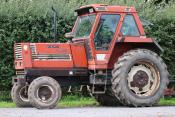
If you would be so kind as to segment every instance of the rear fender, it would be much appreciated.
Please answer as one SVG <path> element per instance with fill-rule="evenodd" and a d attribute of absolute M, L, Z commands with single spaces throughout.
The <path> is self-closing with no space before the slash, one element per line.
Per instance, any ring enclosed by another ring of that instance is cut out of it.
<path fill-rule="evenodd" d="M 136 37 L 126 37 L 124 38 L 119 38 L 116 43 L 117 45 L 120 44 L 129 45 L 127 46 L 131 45 L 133 49 L 136 48 L 143 48 L 151 50 L 159 54 L 163 52 L 164 51 L 162 47 L 158 44 L 156 40 L 151 38 L 146 38 L 142 37 L 144 38 Z"/>
<path fill-rule="evenodd" d="M 130 50 L 137 49 L 147 49 L 152 51 L 160 55 L 163 51 L 163 49 L 161 47 L 154 39 L 148 38 L 121 38 L 122 39 L 118 39 L 113 50 L 111 54 L 111 56 L 108 63 L 108 67 L 109 69 L 113 69 L 114 62 L 115 64 L 116 62 L 120 56 L 121 56 L 126 52 Z"/>

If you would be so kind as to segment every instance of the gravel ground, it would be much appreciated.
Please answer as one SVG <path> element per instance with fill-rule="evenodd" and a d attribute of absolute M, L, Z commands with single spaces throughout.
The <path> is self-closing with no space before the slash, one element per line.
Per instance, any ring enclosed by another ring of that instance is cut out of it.
<path fill-rule="evenodd" d="M 175 117 L 175 106 L 173 107 L 174 106 L 168 107 L 154 107 L 138 108 L 120 107 L 92 107 L 74 108 L 66 108 L 46 110 L 40 110 L 33 108 L 1 108 L 0 111 L 0 117 Z"/>

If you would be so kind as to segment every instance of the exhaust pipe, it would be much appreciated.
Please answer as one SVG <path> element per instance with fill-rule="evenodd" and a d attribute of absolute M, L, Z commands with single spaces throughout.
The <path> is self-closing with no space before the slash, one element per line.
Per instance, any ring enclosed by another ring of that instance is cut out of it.
<path fill-rule="evenodd" d="M 58 15 L 56 11 L 52 5 L 53 17 L 54 15 L 53 19 L 53 23 L 52 28 L 54 31 L 54 41 L 55 43 L 58 35 L 57 34 L 57 22 L 58 18 L 57 20 L 58 16 Z"/>

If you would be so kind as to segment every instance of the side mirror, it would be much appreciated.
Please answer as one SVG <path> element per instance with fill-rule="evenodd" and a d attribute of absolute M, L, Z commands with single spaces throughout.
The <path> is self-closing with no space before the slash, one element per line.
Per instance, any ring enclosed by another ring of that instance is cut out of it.
<path fill-rule="evenodd" d="M 66 38 L 73 38 L 74 36 L 75 35 L 71 32 L 67 33 L 65 35 Z"/>

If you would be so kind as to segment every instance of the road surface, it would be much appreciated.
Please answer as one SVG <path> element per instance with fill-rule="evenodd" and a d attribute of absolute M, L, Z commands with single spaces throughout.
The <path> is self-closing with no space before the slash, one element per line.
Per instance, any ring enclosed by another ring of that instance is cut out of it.
<path fill-rule="evenodd" d="M 121 107 L 92 107 L 74 108 L 69 108 L 51 109 L 40 110 L 33 108 L 0 108 L 0 117 L 175 117 L 175 106 L 167 106 L 163 107 L 153 107 L 139 108 Z"/>

